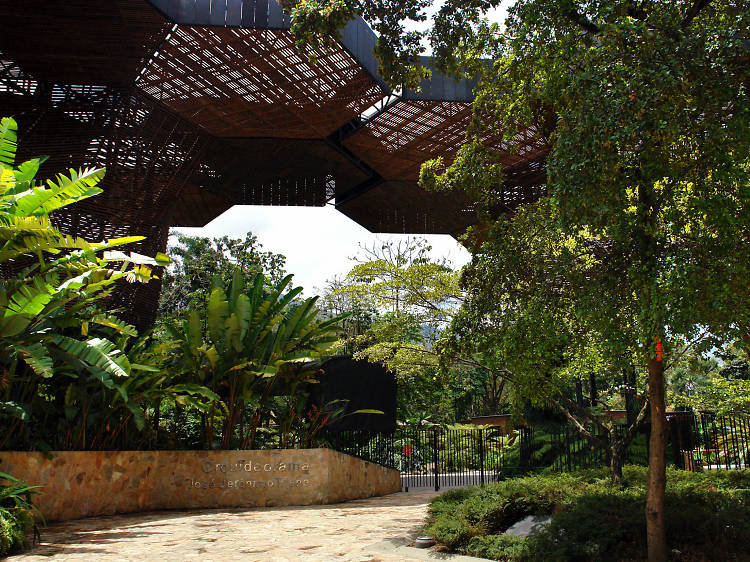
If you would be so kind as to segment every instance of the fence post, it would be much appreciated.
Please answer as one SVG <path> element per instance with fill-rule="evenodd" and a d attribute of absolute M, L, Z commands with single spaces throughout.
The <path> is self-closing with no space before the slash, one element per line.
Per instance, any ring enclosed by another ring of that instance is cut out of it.
<path fill-rule="evenodd" d="M 438 443 L 438 429 L 436 425 L 433 429 L 433 447 L 434 469 L 434 487 L 435 491 L 439 491 L 439 472 Z"/>
<path fill-rule="evenodd" d="M 480 485 L 484 485 L 485 481 L 484 470 L 484 456 L 483 433 L 483 429 L 479 428 L 479 446 L 480 468 Z"/>
<path fill-rule="evenodd" d="M 521 438 L 520 445 L 520 465 L 524 470 L 528 470 L 531 464 L 532 430 L 528 427 L 522 427 L 520 437 Z"/>

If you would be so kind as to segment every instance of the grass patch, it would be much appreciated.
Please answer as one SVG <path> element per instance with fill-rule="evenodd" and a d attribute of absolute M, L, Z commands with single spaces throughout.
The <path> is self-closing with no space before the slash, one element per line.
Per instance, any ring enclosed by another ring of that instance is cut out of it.
<path fill-rule="evenodd" d="M 482 487 L 451 490 L 432 501 L 426 531 L 438 542 L 457 552 L 495 560 L 520 561 L 556 560 L 597 561 L 646 560 L 645 504 L 646 492 L 646 471 L 645 467 L 629 466 L 624 469 L 624 484 L 620 487 L 611 487 L 607 470 L 594 469 L 562 474 L 536 475 L 512 479 Z M 704 560 L 727 560 L 750 561 L 750 471 L 692 473 L 669 469 L 667 475 L 667 537 L 673 560 L 695 561 Z M 535 537 L 519 538 L 501 535 L 507 528 L 526 515 L 551 515 L 552 523 Z"/>

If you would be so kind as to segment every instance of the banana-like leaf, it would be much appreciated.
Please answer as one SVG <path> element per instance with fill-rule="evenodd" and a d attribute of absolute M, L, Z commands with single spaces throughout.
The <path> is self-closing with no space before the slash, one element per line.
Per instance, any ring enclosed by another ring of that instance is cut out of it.
<path fill-rule="evenodd" d="M 193 395 L 202 396 L 210 400 L 216 401 L 220 401 L 220 397 L 212 391 L 204 386 L 192 383 L 180 383 L 182 384 L 171 385 L 167 390 L 177 393 L 185 393 Z"/>
<path fill-rule="evenodd" d="M 158 259 L 153 258 L 133 252 L 127 253 L 117 250 L 110 250 L 103 253 L 104 260 L 115 261 L 135 264 L 138 265 L 145 265 L 154 266 L 165 265 L 169 263 L 164 264 L 162 259 L 156 260 Z M 144 239 L 141 237 L 130 237 L 129 242 L 122 242 L 118 240 L 110 241 L 109 247 L 120 245 L 134 241 L 138 241 L 137 238 Z M 114 245 L 110 242 L 115 242 Z"/>
<path fill-rule="evenodd" d="M 102 192 L 101 188 L 96 187 L 104 176 L 105 172 L 103 168 L 96 169 L 92 168 L 88 168 L 83 170 L 77 171 L 70 169 L 69 176 L 62 174 L 56 175 L 56 183 L 51 180 L 47 180 L 48 187 L 55 191 L 55 196 L 50 198 L 43 203 L 43 210 L 46 215 L 58 209 L 69 205 L 76 202 L 96 195 Z"/>
<path fill-rule="evenodd" d="M 146 365 L 132 362 L 130 363 L 131 371 L 155 372 L 161 372 L 161 369 L 150 365 Z"/>
<path fill-rule="evenodd" d="M 202 325 L 198 311 L 193 310 L 189 314 L 186 326 L 187 332 L 187 341 L 192 349 L 197 350 L 202 344 Z"/>
<path fill-rule="evenodd" d="M 127 406 L 128 410 L 132 413 L 134 422 L 138 430 L 142 430 L 145 426 L 145 416 L 143 410 L 139 404 L 131 402 L 127 402 Z"/>
<path fill-rule="evenodd" d="M 38 375 L 45 378 L 53 377 L 53 360 L 49 355 L 45 346 L 38 342 L 27 345 L 15 345 L 16 351 L 23 359 L 26 364 Z"/>
<path fill-rule="evenodd" d="M 224 290 L 220 288 L 216 288 L 212 290 L 209 298 L 207 310 L 207 322 L 208 332 L 212 342 L 215 346 L 223 347 L 222 344 L 224 335 L 223 330 L 226 320 L 229 314 L 229 305 Z"/>
<path fill-rule="evenodd" d="M 104 169 L 87 169 L 77 172 L 71 169 L 69 178 L 62 174 L 58 174 L 56 183 L 48 179 L 48 187 L 34 187 L 25 192 L 17 193 L 13 198 L 13 203 L 10 209 L 11 214 L 15 216 L 24 217 L 41 214 L 45 216 L 54 211 L 77 201 L 101 193 L 101 189 L 96 186 L 104 176 Z M 26 173 L 31 171 L 26 169 Z"/>
<path fill-rule="evenodd" d="M 111 328 L 122 334 L 125 334 L 132 337 L 137 337 L 138 333 L 135 327 L 125 322 L 114 316 L 107 314 L 96 314 L 88 322 Z"/>
<path fill-rule="evenodd" d="M 17 146 L 17 125 L 14 119 L 5 117 L 0 122 L 0 163 L 11 167 L 14 164 Z"/>
<path fill-rule="evenodd" d="M 86 341 L 80 341 L 66 336 L 58 335 L 52 335 L 51 340 L 63 350 L 100 369 L 109 375 L 115 377 L 126 377 L 130 374 L 125 371 L 117 360 L 118 355 L 122 355 L 122 352 L 111 342 L 107 340 L 99 338 L 93 338 Z"/>
<path fill-rule="evenodd" d="M 16 313 L 8 316 L 4 316 L 4 310 L 2 306 L 0 306 L 0 338 L 10 338 L 18 335 L 28 328 L 34 317 L 33 315 L 27 314 L 20 314 Z"/>
<path fill-rule="evenodd" d="M 21 163 L 14 172 L 15 177 L 17 184 L 30 184 L 37 174 L 40 164 L 47 158 L 35 158 L 28 161 Z"/>

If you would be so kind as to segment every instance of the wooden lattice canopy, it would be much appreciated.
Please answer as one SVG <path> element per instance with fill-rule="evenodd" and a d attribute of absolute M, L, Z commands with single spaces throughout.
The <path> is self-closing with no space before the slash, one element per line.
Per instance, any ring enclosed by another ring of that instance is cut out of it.
<path fill-rule="evenodd" d="M 450 161 L 462 143 L 470 116 L 473 82 L 455 82 L 437 73 L 417 93 L 407 90 L 397 96 L 380 80 L 372 50 L 377 37 L 361 19 L 348 23 L 338 45 L 300 53 L 289 30 L 289 20 L 275 0 L 74 0 L 50 2 L 11 0 L 0 4 L 3 32 L 0 36 L 0 115 L 12 115 L 19 121 L 21 156 L 49 155 L 44 172 L 88 165 L 106 166 L 105 193 L 56 218 L 63 228 L 95 239 L 136 233 L 150 236 L 137 250 L 148 254 L 164 249 L 169 226 L 202 226 L 235 204 L 322 206 L 329 203 L 371 231 L 458 234 L 477 219 L 465 196 L 428 194 L 416 184 L 421 163 L 439 155 Z M 487 138 L 508 172 L 502 206 L 512 209 L 542 193 L 547 142 L 532 126 L 515 140 L 514 148 Z M 159 287 L 152 284 L 122 296 L 127 309 L 145 311 L 133 320 L 147 325 L 153 317 Z"/>

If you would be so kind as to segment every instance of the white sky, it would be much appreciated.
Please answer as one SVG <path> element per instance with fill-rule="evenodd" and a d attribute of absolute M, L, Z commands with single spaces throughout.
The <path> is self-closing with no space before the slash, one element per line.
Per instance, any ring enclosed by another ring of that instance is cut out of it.
<path fill-rule="evenodd" d="M 287 259 L 287 272 L 294 274 L 294 284 L 304 287 L 306 295 L 315 294 L 314 288 L 323 288 L 327 279 L 347 273 L 353 265 L 349 258 L 357 254 L 361 243 L 370 246 L 379 240 L 402 239 L 407 235 L 373 234 L 330 206 L 323 207 L 277 207 L 236 205 L 202 228 L 179 228 L 180 232 L 194 236 L 243 238 L 248 231 L 252 231 L 266 250 L 285 255 Z M 469 253 L 449 235 L 424 236 L 433 247 L 433 257 L 449 257 L 455 267 L 463 266 L 470 258 Z"/>
<path fill-rule="evenodd" d="M 373 234 L 328 205 L 322 208 L 298 207 L 235 206 L 202 228 L 179 228 L 180 232 L 194 236 L 243 238 L 248 231 L 254 233 L 265 250 L 283 254 L 287 257 L 287 271 L 295 275 L 294 284 L 304 287 L 307 295 L 315 294 L 315 288 L 323 289 L 327 279 L 346 274 L 353 265 L 350 258 L 358 253 L 360 245 L 370 246 L 376 241 L 406 239 L 407 235 Z M 470 259 L 469 253 L 449 235 L 432 235 L 423 237 L 433 246 L 433 257 L 448 257 L 456 268 L 462 266 Z M 504 22 L 506 7 L 500 7 L 489 14 L 490 19 Z"/>

